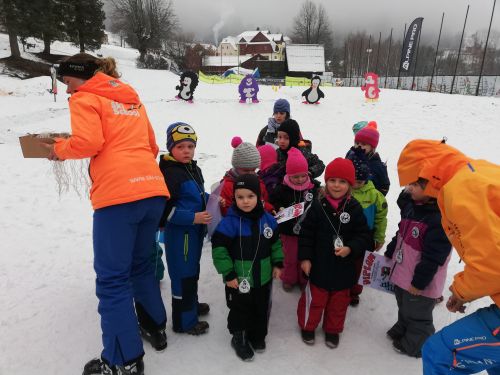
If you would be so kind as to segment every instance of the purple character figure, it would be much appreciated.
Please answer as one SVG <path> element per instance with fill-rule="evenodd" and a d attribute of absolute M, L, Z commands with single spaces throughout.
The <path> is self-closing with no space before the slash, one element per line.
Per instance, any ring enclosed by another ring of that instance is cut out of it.
<path fill-rule="evenodd" d="M 239 85 L 239 92 L 240 98 L 239 103 L 246 103 L 248 99 L 252 99 L 252 103 L 259 103 L 257 96 L 259 89 L 257 81 L 255 80 L 253 76 L 249 74 L 245 76 L 242 80 Z"/>

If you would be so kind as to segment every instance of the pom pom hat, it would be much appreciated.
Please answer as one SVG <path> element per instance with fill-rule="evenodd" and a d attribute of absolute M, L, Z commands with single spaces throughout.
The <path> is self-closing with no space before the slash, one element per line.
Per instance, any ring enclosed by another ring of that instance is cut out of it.
<path fill-rule="evenodd" d="M 233 168 L 250 169 L 256 169 L 260 167 L 261 161 L 261 157 L 256 147 L 252 144 L 248 142 L 242 142 L 242 139 L 239 137 L 234 137 L 231 142 L 232 147 L 234 148 L 231 161 Z"/>
<path fill-rule="evenodd" d="M 355 136 L 355 142 L 358 142 L 370 145 L 371 147 L 376 148 L 379 142 L 379 134 L 378 130 L 374 127 L 367 125 L 367 126 L 358 131 Z"/>

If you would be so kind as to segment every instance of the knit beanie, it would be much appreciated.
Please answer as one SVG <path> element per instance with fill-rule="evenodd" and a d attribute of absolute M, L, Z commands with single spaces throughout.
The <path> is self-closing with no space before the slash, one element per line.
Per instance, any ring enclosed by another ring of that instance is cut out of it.
<path fill-rule="evenodd" d="M 338 178 L 346 180 L 351 186 L 355 184 L 355 170 L 353 164 L 350 160 L 341 158 L 337 158 L 330 162 L 327 166 L 325 170 L 325 182 L 332 178 Z"/>
<path fill-rule="evenodd" d="M 189 125 L 185 123 L 181 122 L 177 122 L 168 126 L 166 133 L 166 139 L 167 137 L 166 145 L 168 152 L 171 152 L 175 145 L 183 141 L 190 141 L 196 145 L 197 141 L 197 136 L 193 128 Z"/>
<path fill-rule="evenodd" d="M 251 191 L 256 194 L 258 200 L 262 199 L 261 198 L 261 194 L 260 183 L 258 176 L 254 174 L 245 174 L 238 176 L 235 180 L 233 187 L 233 196 L 237 189 L 247 189 Z"/>
<path fill-rule="evenodd" d="M 273 113 L 281 112 L 285 112 L 289 114 L 290 114 L 290 106 L 289 102 L 285 99 L 279 99 L 275 101 L 273 109 Z"/>
<path fill-rule="evenodd" d="M 234 149 L 233 152 L 231 161 L 233 168 L 256 169 L 260 167 L 261 161 L 261 157 L 256 147 L 252 144 L 248 142 L 243 142 L 240 137 L 233 137 L 231 144 Z"/>
<path fill-rule="evenodd" d="M 355 172 L 355 176 L 356 180 L 363 181 L 368 180 L 369 173 L 369 169 L 365 152 L 360 148 L 353 148 L 348 154 L 347 159 L 351 160 L 354 166 Z"/>
<path fill-rule="evenodd" d="M 261 158 L 261 161 L 259 169 L 263 171 L 264 170 L 277 163 L 277 154 L 276 150 L 273 146 L 269 144 L 266 144 L 257 148 Z"/>
<path fill-rule="evenodd" d="M 363 128 L 367 126 L 368 122 L 366 121 L 360 121 L 356 123 L 352 126 L 352 130 L 355 136 L 357 132 L 358 132 Z"/>
<path fill-rule="evenodd" d="M 303 173 L 308 173 L 308 165 L 307 161 L 300 150 L 294 147 L 293 147 L 288 151 L 288 155 L 286 163 L 286 173 L 288 176 L 292 176 Z"/>
<path fill-rule="evenodd" d="M 300 139 L 300 129 L 298 124 L 295 120 L 291 119 L 287 119 L 282 123 L 278 129 L 278 131 L 281 131 L 287 133 L 290 141 L 289 147 L 297 147 L 299 143 Z"/>
<path fill-rule="evenodd" d="M 355 142 L 358 142 L 367 144 L 371 146 L 375 149 L 377 147 L 379 140 L 379 133 L 377 129 L 373 127 L 369 127 L 367 124 L 367 126 L 358 131 L 355 136 Z"/>

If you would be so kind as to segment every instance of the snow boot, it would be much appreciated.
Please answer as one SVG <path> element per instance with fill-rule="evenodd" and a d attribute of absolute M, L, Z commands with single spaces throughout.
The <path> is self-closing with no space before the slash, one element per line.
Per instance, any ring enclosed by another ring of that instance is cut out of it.
<path fill-rule="evenodd" d="M 250 344 L 255 353 L 263 353 L 266 349 L 266 344 L 265 340 L 250 340 Z"/>
<path fill-rule="evenodd" d="M 160 352 L 164 351 L 167 347 L 167 337 L 165 329 L 161 329 L 157 330 L 151 332 L 140 326 L 139 326 L 142 337 L 149 342 L 156 351 Z"/>
<path fill-rule="evenodd" d="M 237 356 L 244 361 L 252 361 L 254 357 L 254 353 L 247 339 L 245 331 L 237 331 L 239 332 L 234 332 L 233 337 L 231 340 L 231 345 L 235 351 Z"/>
<path fill-rule="evenodd" d="M 338 347 L 339 343 L 339 334 L 335 333 L 325 333 L 325 342 L 326 346 L 332 349 Z"/>
<path fill-rule="evenodd" d="M 386 332 L 387 337 L 392 341 L 399 340 L 405 335 L 399 331 L 396 327 L 398 325 L 396 325 L 394 326 Z"/>
<path fill-rule="evenodd" d="M 313 345 L 315 342 L 315 333 L 314 331 L 310 331 L 302 330 L 301 333 L 302 338 L 303 342 L 307 344 L 308 345 Z"/>
<path fill-rule="evenodd" d="M 100 358 L 94 358 L 85 365 L 82 375 L 129 375 L 133 374 L 140 375 L 144 375 L 144 363 L 142 357 L 126 365 L 118 366 L 110 366 L 104 361 Z"/>
<path fill-rule="evenodd" d="M 185 331 L 185 333 L 189 333 L 188 334 L 197 336 L 203 334 L 207 332 L 209 328 L 209 326 L 208 322 L 204 321 L 199 321 L 190 329 Z"/>
<path fill-rule="evenodd" d="M 359 305 L 360 301 L 360 300 L 359 296 L 355 295 L 357 296 L 352 296 L 351 299 L 350 303 L 349 303 L 351 307 L 357 307 Z"/>
<path fill-rule="evenodd" d="M 197 315 L 200 316 L 204 316 L 208 314 L 210 310 L 210 306 L 206 303 L 198 303 L 197 308 Z"/>

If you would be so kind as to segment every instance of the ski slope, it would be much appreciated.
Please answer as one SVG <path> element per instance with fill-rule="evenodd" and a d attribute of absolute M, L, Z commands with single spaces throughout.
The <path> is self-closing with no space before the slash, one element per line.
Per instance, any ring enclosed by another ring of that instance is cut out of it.
<path fill-rule="evenodd" d="M 59 197 L 50 162 L 46 160 L 23 159 L 18 141 L 20 135 L 46 131 L 70 131 L 67 97 L 62 86 L 56 102 L 46 90 L 50 81 L 47 76 L 22 81 L 0 75 L 0 160 L 0 214 L 1 251 L 0 284 L 0 374 L 79 374 L 88 359 L 101 354 L 100 327 L 95 294 L 91 231 L 92 212 L 90 201 L 72 191 Z M 360 120 L 377 120 L 381 135 L 378 151 L 387 163 L 392 186 L 388 195 L 389 213 L 387 241 L 394 235 L 399 217 L 396 201 L 399 191 L 396 166 L 399 153 L 407 142 L 415 138 L 449 138 L 447 142 L 471 156 L 500 164 L 498 120 L 500 116 L 500 99 L 490 97 L 456 96 L 403 91 L 382 90 L 379 103 L 366 103 L 360 88 L 322 88 L 326 96 L 320 105 L 305 105 L 300 103 L 301 88 L 284 87 L 276 92 L 270 87 L 260 87 L 259 104 L 238 104 L 237 85 L 208 85 L 201 82 L 196 91 L 194 104 L 173 100 L 178 77 L 166 71 L 137 70 L 134 63 L 138 51 L 104 45 L 100 53 L 116 58 L 124 80 L 138 91 L 146 107 L 161 149 L 165 150 L 165 130 L 171 122 L 184 121 L 195 127 L 199 137 L 196 155 L 204 174 L 207 190 L 230 166 L 231 150 L 230 141 L 235 134 L 252 143 L 271 114 L 274 100 L 281 97 L 290 101 L 292 117 L 300 123 L 303 136 L 313 142 L 313 149 L 326 164 L 338 156 L 344 156 L 353 141 L 351 125 Z M 150 375 L 171 374 L 218 374 L 225 373 L 252 374 L 358 374 L 411 375 L 421 373 L 421 361 L 395 353 L 384 333 L 397 320 L 395 297 L 365 288 L 359 307 L 349 309 L 338 349 L 332 350 L 324 345 L 321 330 L 317 331 L 316 345 L 309 347 L 301 341 L 295 313 L 300 291 L 285 293 L 278 282 L 274 286 L 267 352 L 257 355 L 252 363 L 242 363 L 232 351 L 226 326 L 227 308 L 225 304 L 223 283 L 212 265 L 210 244 L 206 243 L 203 254 L 199 290 L 200 300 L 211 305 L 209 333 L 200 337 L 177 334 L 167 324 L 168 348 L 164 353 L 155 353 L 149 344 L 145 344 L 146 373 Z M 435 324 L 438 329 L 456 320 L 460 315 L 450 314 L 442 303 L 434 310 Z M 161 283 L 162 295 L 170 318 L 170 284 L 167 276 Z M 74 54 L 78 49 L 57 41 L 52 47 L 59 53 Z M 449 267 L 448 280 L 463 267 L 455 253 Z M 470 312 L 491 303 L 489 299 L 481 299 L 467 307 Z M 7 38 L 3 33 L 0 37 L 0 56 L 5 53 Z"/>

